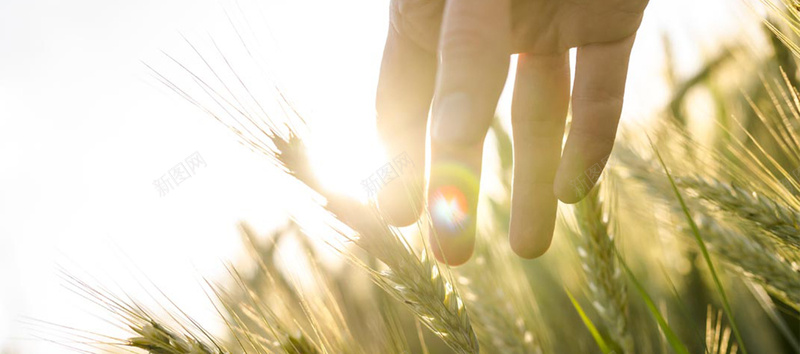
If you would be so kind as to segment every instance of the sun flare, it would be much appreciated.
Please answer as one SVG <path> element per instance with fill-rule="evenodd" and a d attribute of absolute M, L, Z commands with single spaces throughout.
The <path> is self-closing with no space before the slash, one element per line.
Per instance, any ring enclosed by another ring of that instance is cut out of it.
<path fill-rule="evenodd" d="M 444 228 L 452 232 L 458 232 L 462 230 L 464 224 L 468 218 L 468 207 L 466 198 L 463 192 L 457 187 L 451 185 L 447 185 L 439 188 L 434 194 L 433 200 L 431 202 L 431 209 L 432 219 L 438 228 Z"/>
<path fill-rule="evenodd" d="M 349 196 L 365 202 L 369 199 L 370 193 L 361 183 L 370 178 L 386 160 L 384 150 L 376 133 L 370 126 L 360 125 L 340 125 L 336 126 L 323 124 L 324 126 L 314 130 L 311 134 L 313 138 L 309 148 L 310 157 L 314 171 L 325 188 L 331 191 Z"/>

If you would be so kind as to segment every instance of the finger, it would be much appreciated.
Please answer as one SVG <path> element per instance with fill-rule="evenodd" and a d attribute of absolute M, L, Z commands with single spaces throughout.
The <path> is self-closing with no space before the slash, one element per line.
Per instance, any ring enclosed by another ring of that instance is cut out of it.
<path fill-rule="evenodd" d="M 389 31 L 382 61 L 376 99 L 377 117 L 377 128 L 386 148 L 388 161 L 394 169 L 399 178 L 385 182 L 378 196 L 378 204 L 391 223 L 397 226 L 404 226 L 414 223 L 418 218 L 423 207 L 426 125 L 434 88 L 436 68 L 436 54 L 425 50 L 405 36 L 401 34 L 392 26 Z"/>
<path fill-rule="evenodd" d="M 617 42 L 587 45 L 579 48 L 577 52 L 575 81 L 572 96 L 572 107 L 573 117 L 572 124 L 556 177 L 555 192 L 559 199 L 566 203 L 574 203 L 582 199 L 595 184 L 601 173 L 612 150 L 622 107 L 629 58 L 635 36 L 631 36 Z"/>
<path fill-rule="evenodd" d="M 512 190 L 512 201 L 509 238 L 511 246 L 515 253 L 524 258 L 534 258 L 540 256 L 549 248 L 554 229 L 557 209 L 557 199 L 554 193 L 553 185 L 560 158 L 566 117 L 569 104 L 570 75 L 569 58 L 567 53 L 547 56 L 519 54 L 512 106 L 512 123 L 514 147 L 514 166 Z"/>
<path fill-rule="evenodd" d="M 432 219 L 431 245 L 434 253 L 438 259 L 452 265 L 460 264 L 468 260 L 473 251 L 479 186 L 482 146 L 507 75 L 510 50 L 510 0 L 489 1 L 481 0 L 459 0 L 446 2 L 439 45 L 440 57 L 431 128 L 431 172 L 428 201 Z"/>

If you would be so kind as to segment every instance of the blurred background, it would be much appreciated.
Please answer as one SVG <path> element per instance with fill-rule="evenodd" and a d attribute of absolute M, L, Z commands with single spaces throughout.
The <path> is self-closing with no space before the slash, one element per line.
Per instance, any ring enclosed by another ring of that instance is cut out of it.
<path fill-rule="evenodd" d="M 379 149 L 363 149 L 378 144 L 373 130 L 375 85 L 388 21 L 388 1 L 244 0 L 99 1 L 7 0 L 0 2 L 0 353 L 51 353 L 67 350 L 31 334 L 31 319 L 95 329 L 110 325 L 62 284 L 61 269 L 95 278 L 98 282 L 142 298 L 138 283 L 151 281 L 202 323 L 221 323 L 199 286 L 204 276 L 211 279 L 226 275 L 225 262 L 235 262 L 243 255 L 237 223 L 243 220 L 265 233 L 301 212 L 303 204 L 279 172 L 265 158 L 242 147 L 228 130 L 157 82 L 145 64 L 160 68 L 170 61 L 164 53 L 180 59 L 193 53 L 185 38 L 203 50 L 214 50 L 212 40 L 223 45 L 238 41 L 234 28 L 250 30 L 261 41 L 260 56 L 269 75 L 287 94 L 309 122 L 316 146 L 311 146 L 315 165 L 329 187 L 357 195 L 360 181 L 373 172 L 382 159 Z M 648 124 L 670 102 L 670 80 L 690 77 L 723 51 L 734 45 L 755 56 L 768 52 L 757 4 L 740 1 L 651 0 L 633 50 L 623 117 L 626 124 Z M 166 193 L 159 193 L 154 183 L 196 152 L 206 163 Z M 711 101 L 703 91 L 691 93 L 689 109 L 698 116 L 714 111 Z M 673 73 L 666 73 L 665 37 L 670 43 Z M 504 97 L 497 112 L 507 118 L 508 100 Z M 233 62 L 248 59 L 226 51 Z"/>

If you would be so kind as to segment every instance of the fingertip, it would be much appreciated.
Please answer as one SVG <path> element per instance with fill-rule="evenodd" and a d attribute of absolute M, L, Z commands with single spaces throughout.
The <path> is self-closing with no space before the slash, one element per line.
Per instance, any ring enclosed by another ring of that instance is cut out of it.
<path fill-rule="evenodd" d="M 423 195 L 421 187 L 422 180 L 421 176 L 417 178 L 402 178 L 387 186 L 378 193 L 378 208 L 390 224 L 398 227 L 402 227 L 411 225 L 418 221 L 424 206 Z"/>
<path fill-rule="evenodd" d="M 516 185 L 512 199 L 512 211 L 509 228 L 509 242 L 513 251 L 522 258 L 531 259 L 541 256 L 549 249 L 553 236 L 557 211 L 557 201 L 552 192 L 552 187 L 548 184 L 533 184 L 524 186 Z"/>
<path fill-rule="evenodd" d="M 569 204 L 574 204 L 584 199 L 596 184 L 606 166 L 608 158 L 608 153 L 602 157 L 593 156 L 588 158 L 573 150 L 565 152 L 561 165 L 559 167 L 554 184 L 553 191 L 558 199 L 564 203 Z M 586 151 L 584 148 L 579 150 Z"/>
<path fill-rule="evenodd" d="M 589 186 L 587 190 L 583 190 L 584 187 L 578 187 L 572 184 L 566 185 L 556 182 L 554 186 L 554 192 L 558 200 L 566 204 L 574 204 L 582 200 L 586 196 L 593 186 Z"/>
<path fill-rule="evenodd" d="M 430 245 L 437 259 L 449 265 L 460 265 L 467 261 L 473 253 L 476 233 L 477 209 L 479 190 L 479 182 L 480 154 L 466 154 L 462 159 L 456 160 L 442 159 L 442 155 L 432 161 L 431 174 L 428 196 L 428 207 L 430 218 Z"/>
<path fill-rule="evenodd" d="M 510 237 L 510 245 L 514 253 L 520 257 L 528 260 L 537 258 L 545 254 L 549 248 L 551 243 L 551 237 L 546 238 L 546 242 L 536 242 L 532 243 L 523 241 L 529 238 L 522 235 L 512 233 Z"/>
<path fill-rule="evenodd" d="M 441 211 L 433 211 L 429 240 L 430 246 L 436 259 L 451 266 L 461 265 L 470 259 L 474 251 L 474 247 L 476 230 L 474 218 L 468 215 L 469 219 L 460 224 L 453 224 L 453 217 L 449 216 L 436 215 L 441 213 Z"/>
<path fill-rule="evenodd" d="M 449 266 L 458 266 L 467 262 L 471 257 L 474 252 L 474 235 L 471 237 L 465 237 L 457 241 L 461 242 L 451 242 L 454 240 L 442 240 L 441 238 L 437 238 L 436 233 L 432 229 L 430 239 L 430 247 L 435 258 L 440 262 L 448 265 Z"/>
<path fill-rule="evenodd" d="M 408 201 L 397 201 L 397 198 L 391 197 L 382 198 L 379 196 L 378 206 L 390 225 L 398 227 L 403 227 L 411 225 L 418 221 L 421 213 L 421 203 L 417 203 Z"/>

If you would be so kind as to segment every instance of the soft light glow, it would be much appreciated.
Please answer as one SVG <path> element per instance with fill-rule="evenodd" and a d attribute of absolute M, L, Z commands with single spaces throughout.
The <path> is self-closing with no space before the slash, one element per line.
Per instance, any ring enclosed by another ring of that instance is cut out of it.
<path fill-rule="evenodd" d="M 381 145 L 371 125 L 361 125 L 332 125 L 321 128 L 314 127 L 313 137 L 308 139 L 310 156 L 314 172 L 319 177 L 323 187 L 333 192 L 343 194 L 357 199 L 366 202 L 370 196 L 366 189 L 360 183 L 374 175 L 379 167 L 386 162 L 383 149 L 374 147 Z"/>
<path fill-rule="evenodd" d="M 432 219 L 437 229 L 444 229 L 454 233 L 462 230 L 469 216 L 467 201 L 463 192 L 457 187 L 451 185 L 447 185 L 439 188 L 433 195 L 430 207 Z"/>

